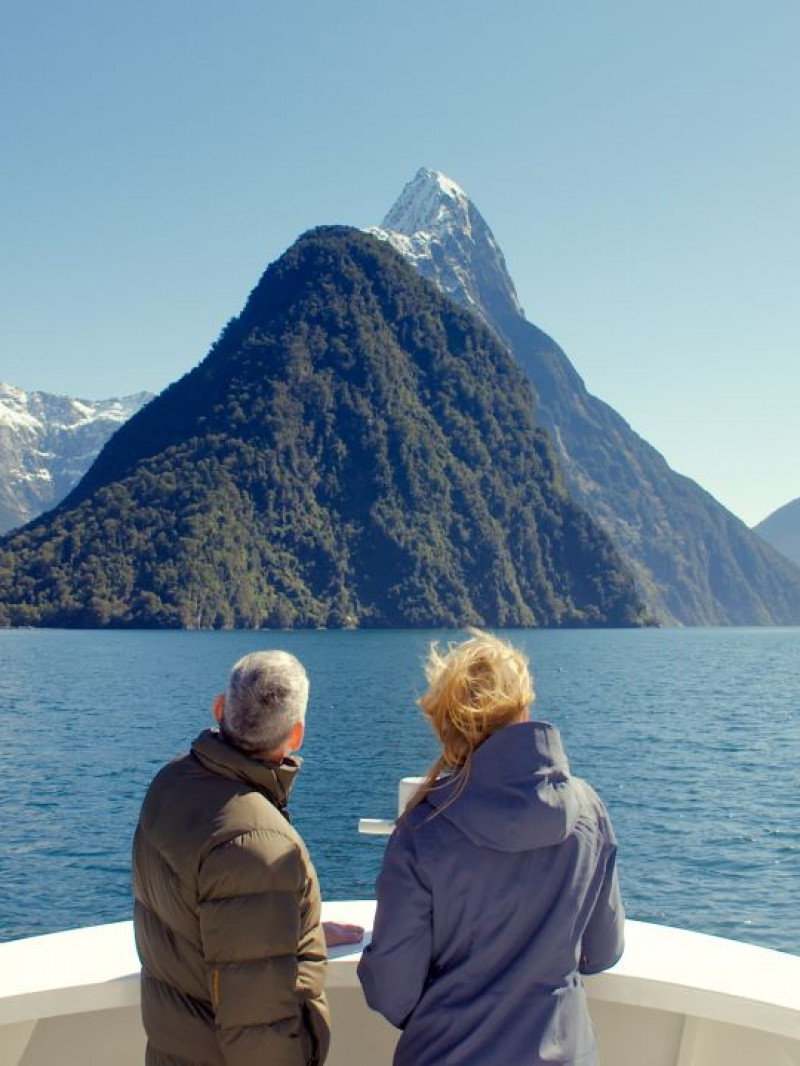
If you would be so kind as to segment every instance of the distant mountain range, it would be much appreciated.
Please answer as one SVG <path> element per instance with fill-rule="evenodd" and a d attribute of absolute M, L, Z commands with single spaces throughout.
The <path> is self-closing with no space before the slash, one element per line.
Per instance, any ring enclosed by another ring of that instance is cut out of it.
<path fill-rule="evenodd" d="M 144 392 L 129 396 L 98 401 L 82 400 L 40 392 L 26 392 L 9 384 L 0 383 L 0 533 L 21 526 L 42 512 L 54 506 L 76 485 L 112 433 L 148 400 L 152 398 L 152 394 Z"/>
<path fill-rule="evenodd" d="M 800 497 L 775 511 L 760 523 L 753 528 L 756 533 L 800 568 Z"/>
<path fill-rule="evenodd" d="M 635 576 L 638 590 L 651 612 L 662 621 L 690 625 L 800 624 L 800 572 L 694 482 L 680 475 L 609 406 L 588 393 L 580 377 L 559 345 L 525 318 L 499 246 L 483 217 L 458 184 L 437 171 L 423 168 L 406 187 L 380 226 L 369 230 L 403 254 L 420 273 L 461 304 L 478 313 L 496 331 L 528 375 L 536 393 L 536 422 L 548 431 L 557 449 L 569 491 L 605 528 Z"/>
<path fill-rule="evenodd" d="M 54 511 L 0 542 L 0 623 L 65 626 L 251 627 L 274 626 L 637 625 L 645 618 L 633 584 L 610 540 L 565 490 L 551 444 L 534 420 L 534 396 L 529 381 L 492 330 L 424 280 L 386 243 L 352 229 L 328 228 L 308 233 L 264 273 L 240 316 L 230 323 L 201 364 L 137 412 L 110 439 L 86 475 Z"/>

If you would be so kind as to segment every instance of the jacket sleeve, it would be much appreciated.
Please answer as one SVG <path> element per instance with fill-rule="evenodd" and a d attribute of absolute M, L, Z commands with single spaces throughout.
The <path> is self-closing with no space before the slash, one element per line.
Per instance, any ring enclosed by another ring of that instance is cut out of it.
<path fill-rule="evenodd" d="M 308 1016 L 314 1000 L 325 1003 L 322 996 L 326 957 L 323 933 L 319 921 L 319 892 L 308 893 L 309 868 L 298 842 L 276 830 L 260 829 L 245 833 L 211 850 L 199 870 L 199 920 L 208 990 L 214 1013 L 217 1038 L 226 1066 L 303 1066 L 323 1060 L 324 1052 L 311 1034 L 315 1026 Z"/>
<path fill-rule="evenodd" d="M 625 913 L 620 893 L 616 865 L 616 845 L 612 845 L 608 852 L 600 891 L 582 938 L 579 969 L 582 974 L 590 975 L 612 967 L 620 958 L 624 949 L 624 927 Z"/>
<path fill-rule="evenodd" d="M 398 1028 L 402 1028 L 422 995 L 431 965 L 432 953 L 432 905 L 430 889 L 419 861 L 414 828 L 404 821 L 395 830 L 387 846 L 382 868 L 376 883 L 377 908 L 371 943 L 364 951 L 357 971 L 368 1004 Z"/>

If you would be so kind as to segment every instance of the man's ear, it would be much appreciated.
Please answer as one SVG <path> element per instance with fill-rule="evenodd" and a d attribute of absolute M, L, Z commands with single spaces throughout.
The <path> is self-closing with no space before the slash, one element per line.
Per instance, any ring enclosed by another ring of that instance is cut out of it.
<path fill-rule="evenodd" d="M 224 715 L 225 697 L 225 693 L 220 693 L 213 699 L 212 708 L 213 716 L 218 723 L 222 722 Z"/>
<path fill-rule="evenodd" d="M 303 721 L 297 721 L 293 727 L 286 744 L 286 750 L 289 752 L 300 750 L 303 742 L 305 729 Z"/>

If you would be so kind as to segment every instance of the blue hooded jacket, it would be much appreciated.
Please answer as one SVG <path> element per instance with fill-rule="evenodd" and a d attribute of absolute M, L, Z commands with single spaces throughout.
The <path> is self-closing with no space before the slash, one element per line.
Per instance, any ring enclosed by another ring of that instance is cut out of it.
<path fill-rule="evenodd" d="M 368 1003 L 403 1031 L 393 1061 L 399 1066 L 591 1066 L 597 1057 L 580 975 L 612 967 L 622 953 L 624 916 L 615 869 L 616 841 L 605 806 L 586 782 L 571 776 L 557 729 L 540 721 L 508 726 L 490 737 L 474 752 L 468 785 L 453 800 L 454 786 L 442 778 L 423 802 L 402 817 L 390 839 L 376 887 L 377 909 L 372 942 L 364 951 L 358 973 Z"/>

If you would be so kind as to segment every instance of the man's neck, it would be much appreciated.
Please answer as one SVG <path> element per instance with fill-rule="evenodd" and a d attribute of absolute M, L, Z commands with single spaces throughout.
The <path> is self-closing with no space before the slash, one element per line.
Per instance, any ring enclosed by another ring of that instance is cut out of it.
<path fill-rule="evenodd" d="M 277 752 L 267 753 L 256 755 L 255 757 L 272 764 L 279 766 L 282 764 L 288 754 L 287 750 Z"/>
<path fill-rule="evenodd" d="M 269 752 L 257 752 L 246 751 L 238 746 L 225 729 L 223 724 L 221 723 L 218 730 L 220 737 L 228 744 L 248 757 L 275 765 L 279 767 L 290 752 L 286 749 L 280 749 Z"/>

